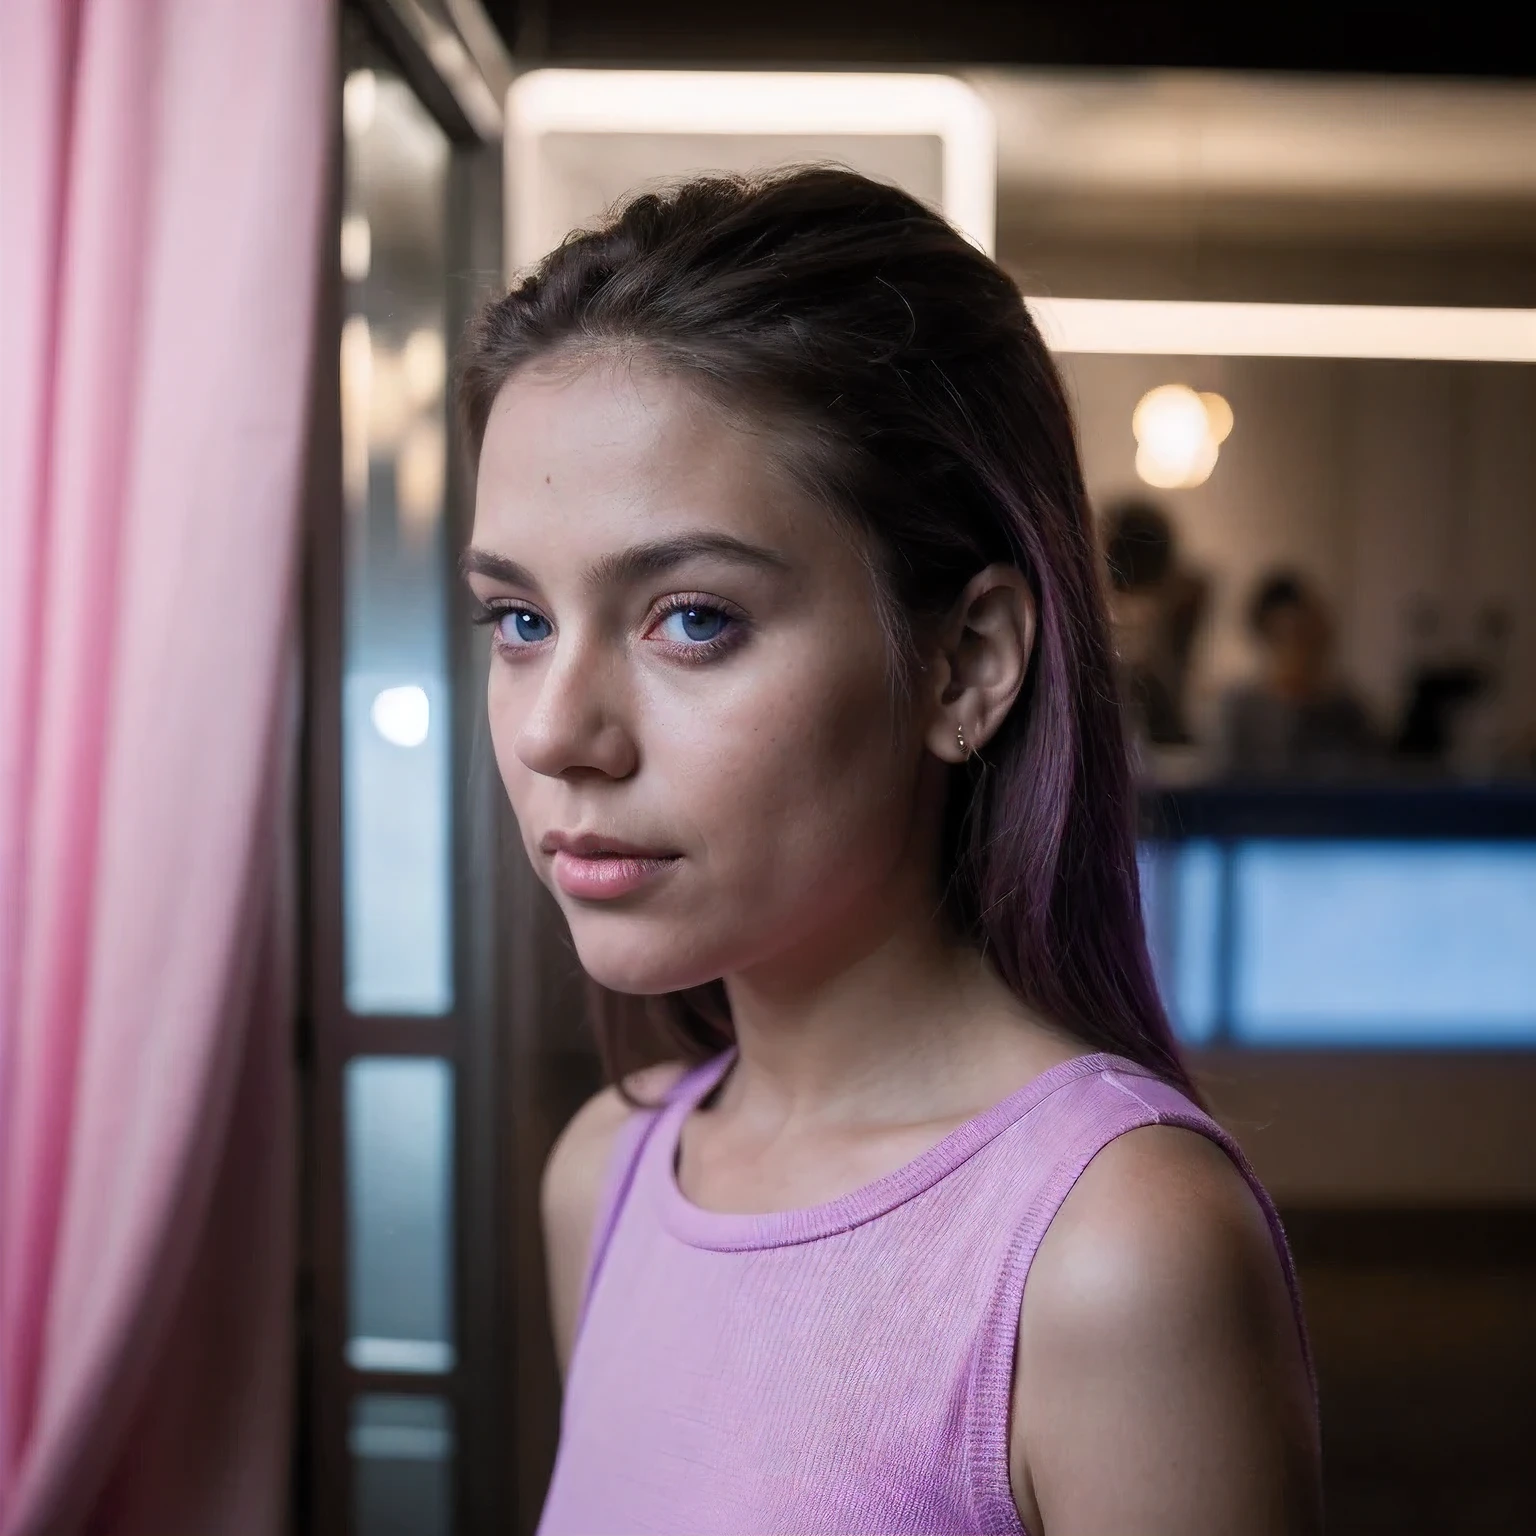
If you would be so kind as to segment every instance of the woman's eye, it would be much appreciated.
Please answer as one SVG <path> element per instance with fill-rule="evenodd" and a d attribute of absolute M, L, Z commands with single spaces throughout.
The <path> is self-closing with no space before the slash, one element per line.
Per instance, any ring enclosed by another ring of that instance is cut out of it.
<path fill-rule="evenodd" d="M 543 616 L 528 610 L 512 609 L 502 613 L 497 622 L 498 639 L 504 644 L 512 647 L 534 644 L 548 638 L 551 631 L 549 623 Z"/>
<path fill-rule="evenodd" d="M 702 643 L 719 638 L 731 621 L 729 615 L 719 609 L 701 605 L 688 605 L 676 609 L 664 616 L 661 626 L 666 638 L 684 643 Z"/>

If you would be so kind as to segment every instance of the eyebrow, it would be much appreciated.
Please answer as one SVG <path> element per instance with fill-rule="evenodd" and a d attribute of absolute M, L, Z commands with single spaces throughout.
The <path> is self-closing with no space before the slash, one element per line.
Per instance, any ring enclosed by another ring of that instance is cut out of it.
<path fill-rule="evenodd" d="M 700 532 L 651 541 L 599 557 L 586 571 L 583 584 L 594 590 L 610 585 L 623 585 L 656 576 L 693 558 L 713 557 L 781 574 L 794 569 L 793 562 L 777 552 L 725 534 Z M 539 584 L 529 569 L 506 557 L 472 545 L 460 555 L 460 575 L 481 574 L 505 583 L 537 589 Z"/>

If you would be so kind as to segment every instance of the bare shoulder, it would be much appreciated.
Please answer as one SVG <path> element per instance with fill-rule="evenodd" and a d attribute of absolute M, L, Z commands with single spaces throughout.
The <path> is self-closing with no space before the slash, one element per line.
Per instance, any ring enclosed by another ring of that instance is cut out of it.
<path fill-rule="evenodd" d="M 1037 1299 L 1045 1294 L 1053 1310 L 1068 1309 L 1058 1323 L 1086 1310 L 1097 1327 L 1124 1311 L 1129 1322 L 1143 1320 L 1149 1309 L 1160 1311 L 1169 1301 L 1229 1296 L 1233 1285 L 1253 1285 L 1267 1274 L 1284 1281 L 1267 1220 L 1245 1179 L 1221 1147 L 1206 1136 L 1176 1126 L 1147 1126 L 1116 1137 L 1091 1161 L 1053 1220 L 1034 1263 L 1030 1280 Z"/>
<path fill-rule="evenodd" d="M 1152 1125 L 1119 1136 L 1094 1158 L 1062 1205 L 1032 1263 L 1019 1325 L 1010 1456 L 1014 1492 L 1027 1528 L 1053 1536 L 1110 1529 L 1196 1533 L 1234 1530 L 1295 1536 L 1318 1529 L 1315 1409 L 1286 1277 L 1263 1209 L 1224 1149 L 1196 1131 Z"/>
<path fill-rule="evenodd" d="M 540 1201 L 554 1338 L 562 1372 L 568 1360 L 603 1185 L 617 1134 L 636 1109 L 612 1086 L 591 1097 L 574 1115 L 557 1138 L 545 1162 L 540 1187 Z M 625 1081 L 632 1096 L 643 1103 L 658 1103 L 687 1070 L 682 1063 L 664 1063 L 633 1074 Z"/>

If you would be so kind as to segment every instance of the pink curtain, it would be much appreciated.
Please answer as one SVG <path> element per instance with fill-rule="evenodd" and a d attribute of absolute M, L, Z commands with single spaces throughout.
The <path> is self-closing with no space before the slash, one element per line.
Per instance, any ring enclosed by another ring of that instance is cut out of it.
<path fill-rule="evenodd" d="M 291 1090 L 291 789 L 295 714 L 295 581 L 311 337 L 334 88 L 332 7 L 323 0 L 4 0 L 0 5 L 0 915 L 0 1532 L 5 1536 L 269 1536 L 284 1523 L 293 1239 Z"/>

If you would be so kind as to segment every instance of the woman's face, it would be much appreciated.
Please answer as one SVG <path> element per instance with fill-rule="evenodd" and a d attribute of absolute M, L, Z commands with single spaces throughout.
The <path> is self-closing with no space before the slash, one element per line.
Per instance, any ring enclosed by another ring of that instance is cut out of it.
<path fill-rule="evenodd" d="M 624 992 L 659 993 L 766 966 L 789 966 L 807 979 L 875 945 L 931 883 L 943 766 L 924 754 L 916 725 L 891 713 L 887 653 L 873 585 L 850 534 L 772 468 L 761 441 L 706 404 L 685 383 L 600 359 L 576 371 L 524 369 L 505 384 L 490 415 L 479 467 L 473 544 L 464 561 L 474 596 L 494 614 L 487 708 L 496 757 L 530 860 L 566 912 L 583 966 L 602 983 Z M 652 857 L 601 856 L 615 844 Z M 595 848 L 556 846 L 586 835 Z"/>

